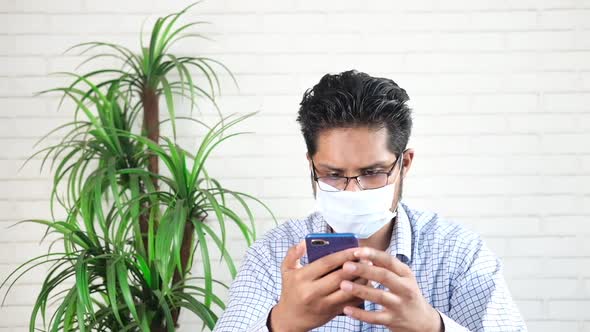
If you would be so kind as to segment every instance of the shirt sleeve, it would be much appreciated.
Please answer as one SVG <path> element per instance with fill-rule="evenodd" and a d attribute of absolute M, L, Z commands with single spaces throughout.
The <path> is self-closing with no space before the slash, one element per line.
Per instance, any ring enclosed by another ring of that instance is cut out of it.
<path fill-rule="evenodd" d="M 441 317 L 442 325 L 442 331 L 445 332 L 469 332 L 469 330 L 464 327 L 460 325 L 449 317 L 444 314 L 440 312 L 439 313 Z"/>
<path fill-rule="evenodd" d="M 242 331 L 249 332 L 269 332 L 266 323 L 271 309 L 275 304 L 279 294 L 276 294 L 274 282 L 270 270 L 273 266 L 270 261 L 268 251 L 264 249 L 260 243 L 255 243 L 248 251 L 241 267 L 229 290 L 229 299 L 225 311 L 219 319 L 213 331 L 218 332 Z"/>
<path fill-rule="evenodd" d="M 478 246 L 466 271 L 457 278 L 451 288 L 450 309 L 447 315 L 442 315 L 446 332 L 463 331 L 492 332 L 502 332 L 527 331 L 526 326 L 512 298 L 505 281 L 502 272 L 501 264 L 498 258 L 479 240 Z"/>

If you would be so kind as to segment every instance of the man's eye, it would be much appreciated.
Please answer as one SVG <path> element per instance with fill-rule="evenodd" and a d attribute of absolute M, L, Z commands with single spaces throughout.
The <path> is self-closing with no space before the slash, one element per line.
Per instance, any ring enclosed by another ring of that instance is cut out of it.
<path fill-rule="evenodd" d="M 379 171 L 381 170 L 368 170 L 366 171 L 365 171 L 363 175 L 369 175 L 367 176 L 375 175 L 381 172 Z"/>

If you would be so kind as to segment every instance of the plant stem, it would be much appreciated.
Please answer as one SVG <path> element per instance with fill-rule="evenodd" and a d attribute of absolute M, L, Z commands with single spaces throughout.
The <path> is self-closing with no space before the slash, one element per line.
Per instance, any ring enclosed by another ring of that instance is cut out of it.
<path fill-rule="evenodd" d="M 148 86 L 146 86 L 141 97 L 143 106 L 143 125 L 142 130 L 144 135 L 155 143 L 159 145 L 159 97 L 155 90 Z M 149 201 L 145 201 L 142 211 L 139 218 L 139 224 L 144 247 L 148 256 L 151 255 L 148 253 L 149 247 L 148 243 L 149 221 L 149 216 L 152 208 L 150 205 Z M 149 157 L 148 164 L 148 171 L 154 174 L 159 174 L 158 156 L 152 153 Z M 156 320 L 150 325 L 150 330 L 155 332 L 166 331 L 165 327 L 162 327 L 160 320 Z M 158 191 L 158 180 L 155 176 L 151 178 L 155 190 Z"/>
<path fill-rule="evenodd" d="M 143 115 L 143 130 L 145 135 L 156 144 L 159 144 L 159 96 L 154 89 L 147 87 L 143 90 L 142 100 L 144 112 Z M 181 261 L 182 271 L 176 270 L 173 277 L 172 286 L 182 281 L 188 272 L 188 266 L 192 251 L 194 236 L 194 226 L 190 220 L 186 220 L 184 227 L 184 233 L 181 248 Z M 150 208 L 147 202 L 148 206 L 140 216 L 140 227 L 144 244 L 144 248 L 148 249 L 147 242 L 147 235 L 149 224 L 148 220 Z M 148 169 L 152 174 L 159 174 L 158 158 L 156 154 L 151 154 L 149 158 Z M 178 328 L 178 321 L 180 313 L 180 308 L 175 308 L 172 313 L 174 325 Z M 156 177 L 152 177 L 152 181 L 155 189 L 158 190 L 158 182 Z M 160 326 L 151 326 L 152 331 L 165 330 Z"/>
<path fill-rule="evenodd" d="M 159 143 L 159 97 L 155 90 L 146 86 L 141 97 L 143 106 L 143 134 L 152 141 L 157 144 Z M 149 222 L 149 218 L 151 207 L 148 201 L 143 203 L 143 207 L 139 222 L 140 229 L 144 247 L 146 254 L 149 249 L 148 242 Z M 150 154 L 148 164 L 148 170 L 154 174 L 159 174 L 158 157 L 156 154 Z M 156 191 L 158 190 L 158 181 L 156 177 L 152 177 L 152 182 Z"/>
<path fill-rule="evenodd" d="M 174 274 L 172 284 L 174 285 L 182 281 L 188 272 L 188 269 L 187 269 L 192 250 L 194 237 L 194 226 L 190 220 L 186 220 L 184 227 L 183 239 L 181 247 L 181 261 L 182 271 L 176 270 Z M 180 308 L 176 308 L 172 311 L 172 315 L 175 326 L 178 326 L 178 320 L 180 312 Z M 182 282 L 181 287 L 184 287 L 184 282 Z"/>
<path fill-rule="evenodd" d="M 144 111 L 143 116 L 143 129 L 148 138 L 158 145 L 159 141 L 159 96 L 153 88 L 145 87 L 143 93 L 142 100 Z M 148 170 L 154 174 L 159 174 L 158 158 L 156 154 L 151 154 L 149 158 Z M 156 190 L 158 190 L 158 183 L 157 178 L 153 177 L 152 181 Z"/>

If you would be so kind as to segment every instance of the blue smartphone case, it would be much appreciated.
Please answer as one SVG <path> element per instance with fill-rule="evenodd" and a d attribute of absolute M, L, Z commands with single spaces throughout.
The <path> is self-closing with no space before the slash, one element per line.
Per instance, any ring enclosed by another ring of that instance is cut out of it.
<path fill-rule="evenodd" d="M 309 264 L 316 260 L 327 255 L 343 250 L 351 248 L 358 247 L 358 239 L 355 234 L 351 233 L 313 233 L 306 236 L 306 245 Z"/>

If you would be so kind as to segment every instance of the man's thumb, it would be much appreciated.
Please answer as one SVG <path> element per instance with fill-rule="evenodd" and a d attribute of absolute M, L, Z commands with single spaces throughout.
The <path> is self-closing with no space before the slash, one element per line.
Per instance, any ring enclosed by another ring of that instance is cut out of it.
<path fill-rule="evenodd" d="M 283 272 L 287 270 L 297 269 L 297 268 L 301 267 L 300 258 L 304 255 L 305 251 L 305 242 L 301 240 L 301 242 L 294 246 L 289 249 L 283 262 L 282 267 Z"/>

